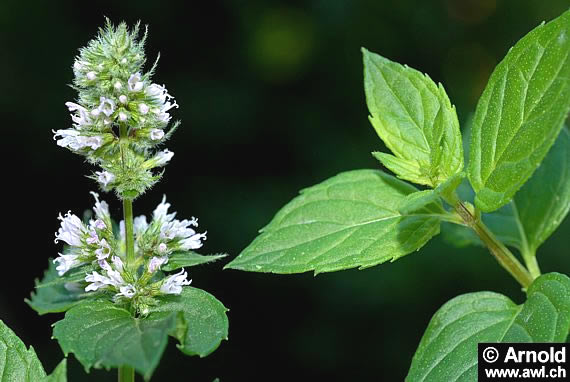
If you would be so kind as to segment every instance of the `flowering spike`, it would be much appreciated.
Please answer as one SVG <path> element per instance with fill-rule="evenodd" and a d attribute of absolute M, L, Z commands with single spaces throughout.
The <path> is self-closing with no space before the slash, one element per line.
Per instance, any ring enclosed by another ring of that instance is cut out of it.
<path fill-rule="evenodd" d="M 167 150 L 156 152 L 156 146 L 163 142 L 167 134 L 166 130 L 171 119 L 171 109 L 178 106 L 164 86 L 151 82 L 157 61 L 146 74 L 143 67 L 145 61 L 144 44 L 148 31 L 139 39 L 139 24 L 130 30 L 124 22 L 115 27 L 107 20 L 105 27 L 99 30 L 99 35 L 80 50 L 73 67 L 75 87 L 79 93 L 77 102 L 66 102 L 73 124 L 72 128 L 53 131 L 57 144 L 85 157 L 92 163 L 102 167 L 93 177 L 104 191 L 115 190 L 121 198 L 134 199 L 154 184 L 160 176 L 152 173 L 153 168 L 166 165 L 174 154 Z M 128 133 L 119 139 L 119 130 L 126 127 Z"/>

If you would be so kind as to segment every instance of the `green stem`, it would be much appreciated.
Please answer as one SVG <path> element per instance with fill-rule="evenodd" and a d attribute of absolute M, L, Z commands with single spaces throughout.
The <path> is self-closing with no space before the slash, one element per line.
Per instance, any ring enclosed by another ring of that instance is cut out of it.
<path fill-rule="evenodd" d="M 469 226 L 479 237 L 502 267 L 508 271 L 510 275 L 521 284 L 524 288 L 528 288 L 534 279 L 529 272 L 518 260 L 506 246 L 500 242 L 481 220 L 470 211 L 464 203 L 460 201 L 455 194 L 453 199 L 448 202 L 455 207 L 456 211 L 462 219 L 465 225 Z"/>
<path fill-rule="evenodd" d="M 128 199 L 123 199 L 123 209 L 125 225 L 126 251 L 126 261 L 128 267 L 132 267 L 136 261 L 135 257 L 134 244 L 134 239 L 133 216 L 133 205 L 132 200 Z"/>
<path fill-rule="evenodd" d="M 133 215 L 133 203 L 131 199 L 123 197 L 123 211 L 125 226 L 126 257 L 127 268 L 130 269 L 134 266 L 135 261 L 134 240 Z M 125 164 L 125 152 L 128 148 L 128 126 L 124 124 L 121 124 L 119 129 L 120 135 L 120 142 L 121 156 L 124 166 Z"/>
<path fill-rule="evenodd" d="M 135 380 L 135 375 L 134 370 L 132 367 L 128 366 L 123 366 L 119 368 L 118 375 L 118 382 L 134 382 Z"/>
<path fill-rule="evenodd" d="M 538 278 L 541 274 L 541 272 L 536 258 L 535 253 L 531 253 L 525 252 L 527 253 L 523 253 L 523 258 L 529 271 L 533 278 Z"/>

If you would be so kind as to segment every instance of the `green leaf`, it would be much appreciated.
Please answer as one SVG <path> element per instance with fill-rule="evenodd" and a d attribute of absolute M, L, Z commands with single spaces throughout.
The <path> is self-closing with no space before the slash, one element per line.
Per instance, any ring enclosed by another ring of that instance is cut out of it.
<path fill-rule="evenodd" d="M 444 304 L 435 314 L 429 324 L 414 355 L 409 373 L 406 380 L 411 381 L 473 381 L 477 379 L 477 343 L 482 342 L 564 342 L 570 329 L 570 280 L 565 274 L 551 273 L 538 277 L 527 291 L 527 301 L 521 305 L 517 305 L 508 298 L 500 294 L 489 292 L 477 292 L 459 296 Z"/>
<path fill-rule="evenodd" d="M 58 276 L 54 265 L 53 267 L 56 277 L 51 278 L 49 281 L 44 279 L 42 282 L 36 285 L 36 288 L 42 288 L 49 287 L 61 284 L 72 283 L 84 282 L 86 274 L 98 269 L 98 268 L 90 264 L 75 268 L 70 270 L 62 276 Z"/>
<path fill-rule="evenodd" d="M 27 349 L 25 345 L 16 335 L 13 331 L 0 320 L 0 382 L 35 382 L 43 380 L 46 374 L 33 348 Z"/>
<path fill-rule="evenodd" d="M 176 252 L 172 254 L 169 258 L 168 263 L 162 266 L 162 270 L 167 271 L 172 271 L 181 268 L 194 266 L 210 262 L 216 261 L 227 256 L 227 254 L 220 254 L 204 256 L 194 252 L 188 251 L 183 252 Z"/>
<path fill-rule="evenodd" d="M 506 204 L 532 174 L 545 156 L 557 137 L 570 110 L 570 9 L 553 21 L 539 26 L 522 38 L 509 52 L 493 73 L 478 103 L 473 123 L 472 130 L 469 170 L 469 179 L 476 193 L 475 205 L 485 212 L 491 212 Z"/>
<path fill-rule="evenodd" d="M 175 336 L 180 342 L 178 346 L 181 351 L 188 355 L 198 355 L 203 358 L 216 350 L 222 340 L 227 340 L 228 336 L 228 319 L 226 314 L 227 310 L 220 301 L 210 294 L 200 289 L 189 287 L 184 287 L 180 296 L 165 296 L 160 299 L 160 303 L 156 306 L 152 307 L 152 312 L 160 312 L 164 313 L 177 312 L 182 312 L 183 328 L 176 331 Z"/>
<path fill-rule="evenodd" d="M 44 378 L 43 382 L 66 382 L 67 380 L 67 370 L 66 359 L 63 359 L 58 365 L 52 374 Z"/>
<path fill-rule="evenodd" d="M 494 212 L 482 215 L 483 221 L 497 237 L 502 242 L 519 250 L 525 256 L 534 256 L 538 247 L 552 234 L 564 219 L 568 213 L 570 205 L 570 134 L 567 129 L 563 129 L 554 145 L 533 175 L 515 195 L 512 201 Z M 475 235 L 464 233 L 470 229 L 463 227 L 444 227 L 444 236 L 459 244 L 482 244 Z M 469 199 L 469 195 L 464 195 L 464 199 Z"/>
<path fill-rule="evenodd" d="M 422 247 L 428 240 L 439 232 L 440 220 L 446 214 L 440 203 L 432 203 L 413 213 L 403 214 L 398 210 L 400 203 L 410 194 L 417 192 L 416 188 L 389 175 L 376 170 L 356 170 L 342 173 L 304 191 L 279 211 L 272 221 L 262 230 L 260 235 L 238 256 L 226 268 L 260 272 L 295 273 L 313 270 L 317 273 L 334 271 L 356 267 L 365 268 L 391 260 L 395 260 Z"/>
<path fill-rule="evenodd" d="M 370 120 L 378 135 L 395 156 L 383 153 L 372 154 L 400 178 L 434 188 L 463 169 L 463 147 L 456 112 L 441 84 L 437 85 L 427 76 L 413 69 L 388 60 L 363 48 L 364 74 L 364 83 L 367 103 L 370 114 Z"/>
<path fill-rule="evenodd" d="M 398 207 L 399 213 L 406 214 L 420 210 L 423 207 L 435 202 L 440 203 L 440 196 L 445 196 L 445 194 L 452 193 L 460 184 L 465 176 L 463 172 L 456 174 L 435 188 L 416 192 L 408 195 L 401 201 Z"/>
<path fill-rule="evenodd" d="M 540 166 L 528 181 L 515 196 L 512 204 L 515 211 L 522 237 L 521 250 L 534 255 L 537 248 L 555 231 L 566 216 L 570 208 L 570 134 L 567 129 L 563 129 L 557 140 Z"/>
<path fill-rule="evenodd" d="M 50 259 L 48 269 L 47 269 L 41 282 L 36 279 L 36 291 L 31 293 L 31 299 L 25 299 L 25 302 L 33 309 L 41 315 L 48 313 L 64 312 L 80 302 L 83 297 L 89 297 L 89 294 L 84 292 L 80 287 L 70 287 L 55 281 L 59 279 L 55 266 Z M 51 285 L 43 287 L 45 283 Z"/>
<path fill-rule="evenodd" d="M 176 314 L 156 313 L 144 318 L 134 318 L 129 311 L 118 307 L 109 301 L 95 300 L 83 302 L 75 306 L 67 312 L 64 319 L 55 323 L 53 335 L 58 341 L 65 354 L 73 353 L 88 372 L 91 367 L 100 368 L 116 368 L 126 365 L 131 366 L 148 380 L 159 362 L 168 340 L 168 334 L 176 328 Z"/>

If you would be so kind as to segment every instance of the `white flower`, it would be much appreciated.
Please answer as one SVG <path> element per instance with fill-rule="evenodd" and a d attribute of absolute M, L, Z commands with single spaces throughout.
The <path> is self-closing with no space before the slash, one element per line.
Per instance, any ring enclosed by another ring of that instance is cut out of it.
<path fill-rule="evenodd" d="M 128 119 L 128 115 L 124 112 L 120 111 L 122 112 L 119 112 L 118 116 L 120 121 L 124 122 L 125 121 Z"/>
<path fill-rule="evenodd" d="M 91 113 L 92 116 L 97 117 L 100 113 L 100 109 L 98 108 L 96 108 L 92 110 Z"/>
<path fill-rule="evenodd" d="M 112 269 L 111 267 L 106 260 L 102 259 L 103 260 L 99 260 L 98 263 L 101 268 L 106 271 L 111 271 Z"/>
<path fill-rule="evenodd" d="M 141 216 L 135 217 L 134 220 L 134 233 L 137 234 L 143 234 L 146 230 L 148 226 L 146 216 L 142 215 Z"/>
<path fill-rule="evenodd" d="M 151 140 L 161 140 L 164 136 L 165 135 L 163 130 L 161 129 L 152 129 L 150 133 L 150 136 Z"/>
<path fill-rule="evenodd" d="M 91 71 L 86 74 L 86 75 L 88 79 L 88 80 L 92 81 L 96 79 L 96 72 L 92 71 Z"/>
<path fill-rule="evenodd" d="M 206 240 L 206 232 L 204 233 L 195 234 L 187 238 L 180 241 L 180 247 L 185 250 L 196 249 L 197 249 L 203 246 L 202 240 Z"/>
<path fill-rule="evenodd" d="M 95 204 L 93 208 L 93 210 L 95 213 L 96 217 L 100 219 L 105 220 L 110 216 L 109 212 L 109 208 L 108 204 L 104 201 L 99 201 L 99 196 L 98 194 L 94 192 L 90 192 L 93 196 L 95 199 Z"/>
<path fill-rule="evenodd" d="M 172 98 L 168 93 L 165 87 L 166 86 L 161 86 L 157 84 L 154 83 L 147 87 L 145 91 L 148 96 L 155 98 L 162 104 L 164 104 L 168 98 Z"/>
<path fill-rule="evenodd" d="M 149 109 L 148 105 L 142 103 L 138 105 L 138 110 L 139 108 L 140 113 L 144 115 L 148 113 Z"/>
<path fill-rule="evenodd" d="M 190 285 L 192 280 L 187 280 L 187 271 L 186 273 L 183 268 L 179 273 L 170 276 L 164 280 L 161 286 L 160 291 L 165 294 L 180 294 L 182 291 L 182 286 Z"/>
<path fill-rule="evenodd" d="M 162 265 L 168 262 L 168 257 L 164 256 L 166 257 L 152 257 L 149 262 L 148 265 L 148 269 L 149 273 L 153 273 L 160 269 Z"/>
<path fill-rule="evenodd" d="M 115 268 L 120 272 L 122 272 L 124 267 L 124 265 L 120 257 L 116 256 L 112 256 L 112 258 L 111 260 Z"/>
<path fill-rule="evenodd" d="M 154 161 L 156 166 L 163 166 L 167 164 L 172 158 L 174 156 L 173 152 L 167 149 L 160 151 L 153 157 L 153 161 Z"/>
<path fill-rule="evenodd" d="M 131 298 L 135 295 L 136 291 L 136 288 L 131 284 L 127 284 L 125 285 L 120 287 L 120 293 L 116 293 L 115 298 L 120 297 L 118 296 L 123 296 L 130 299 Z"/>
<path fill-rule="evenodd" d="M 79 61 L 75 61 L 73 67 L 74 69 L 78 71 L 82 69 L 83 68 L 83 64 Z"/>
<path fill-rule="evenodd" d="M 112 286 L 118 289 L 125 284 L 125 283 L 119 272 L 111 269 L 107 271 L 106 270 L 107 276 L 104 276 L 95 271 L 85 277 L 85 281 L 90 284 L 85 288 L 85 292 L 94 291 L 100 288 L 104 288 Z"/>
<path fill-rule="evenodd" d="M 129 91 L 134 92 L 138 92 L 142 90 L 144 85 L 142 81 L 141 82 L 141 77 L 140 73 L 136 73 L 131 75 L 128 80 L 128 87 Z"/>
<path fill-rule="evenodd" d="M 162 254 L 166 253 L 168 250 L 168 246 L 164 243 L 160 243 L 157 248 L 158 252 Z"/>
<path fill-rule="evenodd" d="M 122 87 L 122 85 L 120 81 L 116 81 L 114 85 L 114 87 L 116 90 L 120 90 Z"/>
<path fill-rule="evenodd" d="M 82 263 L 78 258 L 78 255 L 69 254 L 71 255 L 65 255 L 60 253 L 58 258 L 54 259 L 53 262 L 55 264 L 59 263 L 56 268 L 59 276 L 63 275 L 72 268 L 76 267 Z"/>
<path fill-rule="evenodd" d="M 87 243 L 90 244 L 94 244 L 99 242 L 99 238 L 95 230 L 91 230 L 90 232 L 89 230 L 89 236 L 86 240 Z"/>
<path fill-rule="evenodd" d="M 105 188 L 111 183 L 113 182 L 115 178 L 114 174 L 105 170 L 106 171 L 98 171 L 94 173 L 97 175 L 97 181 Z"/>
<path fill-rule="evenodd" d="M 77 113 L 75 114 L 71 114 L 72 120 L 75 124 L 78 129 L 85 125 L 89 124 L 91 121 L 87 109 L 80 105 L 72 102 L 66 102 L 65 104 L 69 111 Z"/>
<path fill-rule="evenodd" d="M 163 195 L 163 198 L 161 202 L 155 209 L 153 212 L 153 220 L 165 222 L 169 222 L 173 220 L 176 215 L 176 211 L 170 214 L 168 214 L 168 210 L 171 206 L 170 203 L 166 203 L 166 195 Z"/>
<path fill-rule="evenodd" d="M 192 226 L 197 227 L 198 223 L 196 218 L 192 218 L 191 220 L 184 220 L 180 221 L 176 219 L 168 223 L 162 225 L 160 234 L 161 238 L 165 238 L 171 240 L 177 237 L 180 238 L 185 238 L 194 235 L 196 232 L 192 229 L 188 227 Z"/>
<path fill-rule="evenodd" d="M 80 219 L 69 211 L 64 218 L 60 213 L 58 219 L 61 220 L 61 225 L 58 231 L 55 235 L 56 237 L 54 241 L 56 243 L 61 240 L 72 246 L 80 247 L 82 244 L 81 239 L 85 230 L 84 226 Z"/>
<path fill-rule="evenodd" d="M 61 147 L 66 147 L 74 151 L 77 151 L 87 147 L 92 148 L 90 149 L 95 150 L 102 146 L 103 141 L 100 136 L 81 136 L 79 131 L 75 129 L 64 129 L 62 130 L 52 131 L 54 134 L 54 140 L 57 140 L 57 145 Z M 57 137 L 61 137 L 61 139 L 57 139 Z"/>
<path fill-rule="evenodd" d="M 107 258 L 110 254 L 111 252 L 111 248 L 110 246 L 105 239 L 102 239 L 99 243 L 100 247 L 95 251 L 96 256 L 98 260 L 102 260 Z"/>
<path fill-rule="evenodd" d="M 122 58 L 121 63 L 122 64 L 126 64 L 127 63 L 127 59 L 126 58 Z"/>
<path fill-rule="evenodd" d="M 114 100 L 104 97 L 100 97 L 100 104 L 98 108 L 100 112 L 104 113 L 107 117 L 111 116 L 113 114 L 116 105 Z"/>
<path fill-rule="evenodd" d="M 119 100 L 122 104 L 126 104 L 128 100 L 126 95 L 121 95 L 119 96 Z"/>

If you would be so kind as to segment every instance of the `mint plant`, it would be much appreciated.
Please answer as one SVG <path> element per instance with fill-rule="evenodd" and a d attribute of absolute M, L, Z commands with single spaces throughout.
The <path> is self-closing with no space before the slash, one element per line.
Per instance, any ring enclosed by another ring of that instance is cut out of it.
<path fill-rule="evenodd" d="M 103 191 L 114 191 L 123 206 L 123 219 L 117 224 L 111 217 L 108 204 L 93 191 L 94 203 L 93 211 L 83 220 L 70 212 L 59 215 L 60 227 L 55 235 L 55 242 L 65 245 L 58 257 L 51 261 L 42 281 L 36 283 L 36 291 L 27 303 L 40 314 L 66 312 L 65 317 L 54 324 L 53 337 L 57 339 L 65 355 L 72 353 L 88 372 L 90 368 L 118 368 L 119 381 L 134 381 L 135 371 L 150 379 L 171 336 L 178 340 L 180 350 L 187 355 L 205 356 L 214 351 L 227 336 L 228 328 L 227 309 L 215 297 L 200 289 L 192 287 L 185 268 L 218 260 L 226 255 L 203 256 L 193 251 L 203 246 L 207 233 L 197 232 L 198 222 L 196 218 L 178 220 L 164 197 L 147 221 L 146 215 L 133 217 L 133 201 L 156 183 L 174 154 L 167 149 L 159 149 L 173 133 L 179 123 L 170 126 L 171 112 L 179 106 L 164 86 L 151 82 L 158 62 L 144 73 L 146 31 L 139 39 L 139 24 L 130 30 L 122 23 L 115 27 L 108 20 L 105 28 L 80 51 L 73 66 L 74 74 L 73 88 L 78 91 L 78 101 L 65 103 L 71 114 L 74 127 L 53 131 L 56 144 L 84 157 L 99 168 L 90 175 Z M 2 327 L 1 340 L 12 342 L 19 359 L 1 364 L 0 368 L 16 368 L 15 375 L 25 375 L 24 381 L 39 381 L 45 374 L 32 349 L 28 352 L 9 329 Z"/>
<path fill-rule="evenodd" d="M 477 105 L 469 140 L 462 138 L 456 111 L 442 85 L 434 83 L 428 76 L 363 49 L 365 94 L 372 125 L 391 153 L 372 153 L 394 176 L 378 170 L 359 170 L 344 172 L 306 190 L 281 209 L 255 240 L 225 268 L 256 272 L 293 273 L 312 271 L 316 274 L 358 267 L 362 269 L 397 259 L 418 250 L 445 227 L 450 228 L 448 236 L 462 244 L 482 244 L 508 273 L 520 284 L 527 297 L 523 304 L 517 305 L 504 295 L 491 292 L 476 292 L 459 296 L 444 304 L 433 316 L 413 358 L 407 381 L 438 381 L 475 380 L 477 371 L 477 342 L 563 342 L 570 331 L 570 277 L 561 273 L 541 274 L 536 254 L 540 246 L 556 229 L 570 209 L 570 135 L 563 125 L 570 109 L 570 9 L 551 22 L 538 26 L 517 43 L 495 69 Z M 468 142 L 469 164 L 465 166 L 463 145 Z"/>

